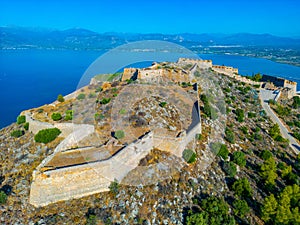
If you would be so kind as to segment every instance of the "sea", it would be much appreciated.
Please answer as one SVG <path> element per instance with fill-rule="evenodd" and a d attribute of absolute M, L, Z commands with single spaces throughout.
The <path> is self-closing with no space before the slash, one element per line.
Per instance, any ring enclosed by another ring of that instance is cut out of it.
<path fill-rule="evenodd" d="M 0 112 L 0 129 L 16 121 L 16 117 L 24 110 L 50 103 L 56 100 L 58 94 L 67 95 L 86 83 L 82 83 L 82 78 L 97 59 L 102 56 L 105 55 L 106 51 L 84 51 L 62 50 L 31 50 L 25 49 L 23 50 L 0 50 L 0 93 L 1 97 Z M 231 66 L 239 68 L 240 75 L 252 75 L 256 73 L 266 74 L 286 78 L 298 82 L 298 92 L 300 89 L 300 67 L 278 63 L 265 59 L 228 55 L 202 54 L 198 56 L 203 59 L 212 59 L 214 64 Z M 138 67 L 142 68 L 151 65 L 152 61 L 141 61 L 127 65 L 122 66 Z M 174 61 L 175 58 L 183 57 L 179 54 L 170 56 L 170 61 Z M 117 70 L 111 71 L 104 71 L 108 73 L 113 73 L 121 70 L 121 67 Z"/>

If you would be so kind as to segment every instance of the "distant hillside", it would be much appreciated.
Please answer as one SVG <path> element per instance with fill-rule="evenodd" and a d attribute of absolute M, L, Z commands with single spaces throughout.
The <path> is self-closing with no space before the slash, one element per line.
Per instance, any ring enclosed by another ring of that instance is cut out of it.
<path fill-rule="evenodd" d="M 55 49 L 78 49 L 83 50 L 87 49 L 91 50 L 100 49 L 110 49 L 117 46 L 131 41 L 148 40 L 162 40 L 169 41 L 180 44 L 186 47 L 199 46 L 207 47 L 217 45 L 240 45 L 244 47 L 258 46 L 273 47 L 287 47 L 300 48 L 300 39 L 273 36 L 269 34 L 252 34 L 244 33 L 227 35 L 223 34 L 191 34 L 187 33 L 179 34 L 157 34 L 111 33 L 97 33 L 89 30 L 78 28 L 63 30 L 56 30 L 33 28 L 7 27 L 0 27 L 0 49 L 19 48 L 33 48 L 42 49 L 46 48 Z"/>

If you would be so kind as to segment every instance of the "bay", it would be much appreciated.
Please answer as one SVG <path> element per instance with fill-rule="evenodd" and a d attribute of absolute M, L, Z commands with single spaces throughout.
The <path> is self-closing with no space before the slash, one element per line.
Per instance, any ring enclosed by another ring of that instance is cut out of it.
<path fill-rule="evenodd" d="M 1 96 L 0 117 L 0 129 L 14 122 L 21 111 L 43 105 L 55 101 L 59 93 L 65 95 L 74 91 L 78 86 L 79 81 L 89 66 L 100 56 L 105 52 L 103 51 L 82 51 L 60 50 L 0 50 L 0 92 Z M 203 59 L 212 59 L 214 64 L 233 66 L 239 68 L 240 74 L 245 75 L 251 75 L 258 72 L 262 73 L 286 78 L 300 83 L 300 67 L 277 63 L 269 60 L 239 56 L 206 54 L 208 55 L 198 55 Z M 152 62 L 140 62 L 132 65 L 136 67 L 142 67 L 149 66 Z M 174 61 L 174 56 L 169 59 Z"/>

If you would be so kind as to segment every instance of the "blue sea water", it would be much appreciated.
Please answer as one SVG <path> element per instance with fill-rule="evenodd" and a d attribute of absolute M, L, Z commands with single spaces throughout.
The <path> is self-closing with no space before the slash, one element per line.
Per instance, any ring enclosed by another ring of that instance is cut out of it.
<path fill-rule="evenodd" d="M 2 50 L 0 53 L 0 91 L 1 97 L 0 120 L 0 129 L 14 122 L 21 111 L 53 102 L 59 93 L 65 95 L 74 91 L 77 87 L 80 79 L 92 62 L 105 52 L 93 51 L 42 50 Z M 227 65 L 238 67 L 241 75 L 251 75 L 258 72 L 287 78 L 296 81 L 300 84 L 300 67 L 276 63 L 265 59 L 259 59 L 246 57 L 225 55 L 199 55 L 204 59 L 212 59 L 214 64 Z M 150 65 L 152 62 L 141 62 L 133 65 L 137 67 L 144 67 Z M 174 57 L 169 60 L 174 60 Z"/>

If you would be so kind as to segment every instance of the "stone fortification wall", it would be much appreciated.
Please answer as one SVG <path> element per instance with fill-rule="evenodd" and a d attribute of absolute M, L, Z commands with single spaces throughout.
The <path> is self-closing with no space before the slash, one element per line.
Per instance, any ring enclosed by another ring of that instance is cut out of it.
<path fill-rule="evenodd" d="M 107 160 L 92 163 L 73 166 L 68 167 L 55 170 L 50 170 L 35 176 L 31 186 L 30 197 L 30 203 L 35 206 L 44 206 L 54 202 L 77 198 L 109 190 L 110 183 L 115 179 L 121 181 L 130 171 L 138 166 L 140 160 L 146 156 L 150 152 L 153 147 L 153 133 L 150 132 L 140 139 L 124 148 L 115 155 Z"/>
<path fill-rule="evenodd" d="M 195 59 L 183 58 L 179 58 L 178 63 L 179 64 L 196 64 L 201 68 L 205 69 L 206 68 L 212 68 L 213 64 L 212 65 L 212 60 L 207 60 Z"/>

